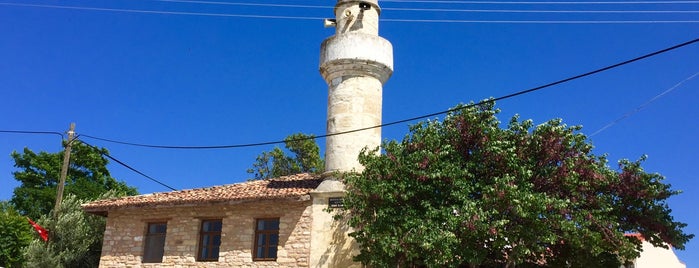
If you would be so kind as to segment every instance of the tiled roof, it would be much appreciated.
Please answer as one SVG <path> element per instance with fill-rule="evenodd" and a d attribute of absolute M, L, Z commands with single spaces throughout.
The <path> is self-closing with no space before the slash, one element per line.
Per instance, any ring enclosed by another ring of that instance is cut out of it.
<path fill-rule="evenodd" d="M 218 203 L 233 201 L 241 201 L 264 200 L 290 198 L 297 198 L 306 195 L 320 184 L 322 180 L 319 175 L 303 174 L 292 175 L 266 180 L 259 180 L 227 185 L 209 187 L 168 192 L 164 192 L 95 201 L 83 205 L 83 210 L 90 213 L 106 215 L 107 211 L 119 208 L 152 207 L 171 206 Z"/>

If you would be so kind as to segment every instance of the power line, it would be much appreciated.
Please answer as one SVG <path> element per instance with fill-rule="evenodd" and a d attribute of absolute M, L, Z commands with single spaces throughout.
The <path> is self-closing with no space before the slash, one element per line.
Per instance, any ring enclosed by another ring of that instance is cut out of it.
<path fill-rule="evenodd" d="M 57 5 L 31 4 L 0 2 L 0 5 L 25 7 L 46 8 L 93 11 L 119 12 L 130 13 L 155 14 L 174 15 L 208 16 L 217 17 L 227 17 L 250 18 L 275 19 L 311 20 L 321 20 L 326 19 L 321 17 L 288 16 L 244 14 L 209 13 L 192 12 L 170 11 L 147 10 L 135 9 L 100 8 L 96 7 L 75 6 Z"/>
<path fill-rule="evenodd" d="M 132 146 L 141 147 L 151 148 L 166 149 L 225 149 L 234 148 L 253 147 L 266 145 L 281 144 L 285 141 L 276 141 L 253 143 L 234 145 L 223 145 L 201 146 L 180 146 L 158 145 L 135 143 L 121 141 L 110 139 L 102 138 L 85 134 L 81 134 L 81 136 L 97 140 L 113 143 Z M 320 136 L 315 137 L 320 138 L 329 136 L 333 135 L 324 135 Z M 306 140 L 304 139 L 297 139 L 300 140 Z"/>
<path fill-rule="evenodd" d="M 462 107 L 410 118 L 374 126 L 367 127 L 358 129 L 330 134 L 320 135 L 314 138 L 322 138 L 368 130 L 383 127 L 399 124 L 444 114 L 471 107 L 497 101 L 504 100 L 550 87 L 595 74 L 609 70 L 638 61 L 680 48 L 694 43 L 699 42 L 699 38 L 647 54 L 628 60 L 574 76 L 522 91 L 472 104 L 466 105 Z M 156 145 L 133 143 L 108 139 L 82 134 L 82 136 L 98 140 L 120 144 L 141 147 L 165 149 L 222 149 L 235 148 L 252 147 L 265 145 L 282 144 L 286 141 L 274 141 L 244 144 L 203 146 L 178 146 Z M 311 138 L 296 139 L 292 141 L 306 140 Z"/>
<path fill-rule="evenodd" d="M 521 5 L 541 5 L 556 4 L 579 5 L 619 4 L 622 5 L 649 4 L 698 4 L 699 1 L 557 1 L 559 2 L 551 1 L 436 1 L 424 1 L 417 0 L 413 1 L 409 0 L 381 0 L 381 2 L 400 3 L 418 3 L 441 4 L 491 4 L 495 5 L 500 4 Z M 193 3 L 227 5 L 250 6 L 282 7 L 301 8 L 335 9 L 333 6 L 286 4 L 255 3 L 243 2 L 211 1 L 203 0 L 153 0 L 151 1 L 166 2 Z M 382 10 L 390 10 L 385 7 L 381 7 Z"/>
<path fill-rule="evenodd" d="M 156 179 L 149 176 L 138 170 L 119 160 L 109 154 L 105 153 L 97 147 L 90 144 L 82 140 L 80 140 L 83 144 L 87 145 L 97 150 L 102 155 L 127 168 L 150 180 L 159 184 L 171 190 L 176 191 L 178 190 Z M 78 135 L 77 139 L 81 135 Z"/>
<path fill-rule="evenodd" d="M 0 133 L 4 133 L 23 134 L 44 134 L 57 135 L 61 137 L 61 138 L 65 138 L 64 137 L 63 133 L 50 131 L 34 131 L 14 130 L 0 130 Z"/>
<path fill-rule="evenodd" d="M 84 144 L 89 146 L 95 149 L 102 155 L 111 159 L 117 163 L 155 182 L 171 190 L 175 191 L 178 190 L 157 180 L 141 172 L 121 161 L 108 154 L 105 153 L 97 147 L 90 144 L 82 140 L 79 140 Z M 49 131 L 35 131 L 13 130 L 0 130 L 0 133 L 25 134 L 44 134 L 57 135 L 64 139 L 64 134 L 59 132 Z M 68 142 L 71 142 L 78 139 L 80 134 Z"/>
<path fill-rule="evenodd" d="M 627 4 L 697 4 L 699 1 L 450 1 L 446 0 L 442 1 L 436 0 L 381 0 L 381 2 L 406 3 L 426 3 L 449 4 L 496 4 L 519 5 L 547 5 L 551 4 L 564 5 L 589 5 L 593 4 L 604 5 Z"/>
<path fill-rule="evenodd" d="M 322 20 L 327 17 L 295 16 L 265 15 L 249 14 L 211 13 L 196 12 L 131 9 L 107 8 L 79 6 L 55 5 L 33 4 L 29 4 L 5 2 L 0 2 L 0 5 L 11 6 L 41 8 L 48 8 L 74 10 L 114 12 L 148 14 L 179 15 L 217 17 L 253 18 L 256 19 L 277 19 L 300 20 Z M 495 24 L 690 24 L 699 23 L 699 20 L 470 20 L 448 19 L 412 19 L 390 18 L 382 18 L 381 21 L 388 22 L 436 23 L 472 23 Z"/>
<path fill-rule="evenodd" d="M 608 14 L 626 14 L 637 13 L 660 14 L 687 13 L 699 13 L 699 10 L 526 10 L 504 9 L 454 9 L 432 8 L 381 8 L 385 10 L 400 11 L 436 12 L 447 12 L 480 13 L 580 13 L 589 14 L 593 13 Z"/>
<path fill-rule="evenodd" d="M 435 12 L 486 13 L 612 13 L 616 14 L 621 13 L 649 13 L 654 14 L 693 13 L 699 13 L 699 10 L 532 10 L 510 9 L 458 9 L 436 8 L 406 8 L 382 7 L 381 10 L 400 11 L 431 12 Z M 303 5 L 289 4 L 276 4 L 256 3 L 234 2 L 208 1 L 190 0 L 152 0 L 160 2 L 185 3 L 215 5 L 251 6 L 266 7 L 295 8 L 329 9 L 334 9 L 334 6 Z"/>
<path fill-rule="evenodd" d="M 699 75 L 699 71 L 693 75 L 676 84 L 663 92 L 655 96 L 641 105 L 635 109 L 625 114 L 613 121 L 604 126 L 593 133 L 589 135 L 590 137 L 594 136 L 625 119 L 638 112 L 642 110 L 653 102 L 674 90 L 686 82 L 694 78 Z"/>
<path fill-rule="evenodd" d="M 699 20 L 468 20 L 446 19 L 383 19 L 380 21 L 391 22 L 403 22 L 426 23 L 476 23 L 499 24 L 675 24 L 673 23 L 688 24 L 699 23 Z"/>
<path fill-rule="evenodd" d="M 257 3 L 235 2 L 209 1 L 186 0 L 154 0 L 152 1 L 162 2 L 185 3 L 203 4 L 218 5 L 248 6 L 269 7 L 297 8 L 303 8 L 324 9 L 334 9 L 334 6 L 327 6 L 309 5 L 287 4 L 279 4 Z"/>

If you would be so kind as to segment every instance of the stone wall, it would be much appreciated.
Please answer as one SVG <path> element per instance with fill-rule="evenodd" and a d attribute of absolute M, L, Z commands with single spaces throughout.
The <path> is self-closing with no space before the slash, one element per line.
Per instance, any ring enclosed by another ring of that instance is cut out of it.
<path fill-rule="evenodd" d="M 656 247 L 644 240 L 642 242 L 642 251 L 639 258 L 634 261 L 634 267 L 639 268 L 655 268 L 659 267 L 668 268 L 686 268 L 686 264 L 679 260 L 679 259 L 675 254 L 670 245 L 668 248 Z"/>
<path fill-rule="evenodd" d="M 318 268 L 332 268 L 336 267 L 349 268 L 357 268 L 362 267 L 361 263 L 353 261 L 353 257 L 360 253 L 358 244 L 348 235 L 352 230 L 346 221 L 338 221 L 333 219 L 334 214 L 327 211 L 329 198 L 334 197 L 345 197 L 344 186 L 341 182 L 327 179 L 315 190 L 310 193 L 313 200 L 312 210 L 313 216 L 312 221 L 310 263 L 311 267 Z"/>
<path fill-rule="evenodd" d="M 262 201 L 223 205 L 209 205 L 160 208 L 123 209 L 110 211 L 107 221 L 100 263 L 100 267 L 309 267 L 311 225 L 311 201 L 283 200 L 285 201 Z M 252 257 L 255 226 L 255 220 L 259 218 L 276 218 L 280 218 L 279 243 L 276 261 L 253 261 Z M 222 219 L 221 245 L 218 262 L 196 262 L 201 219 Z M 146 229 L 148 222 L 167 221 L 167 230 L 165 242 L 163 263 L 142 263 L 142 259 Z"/>

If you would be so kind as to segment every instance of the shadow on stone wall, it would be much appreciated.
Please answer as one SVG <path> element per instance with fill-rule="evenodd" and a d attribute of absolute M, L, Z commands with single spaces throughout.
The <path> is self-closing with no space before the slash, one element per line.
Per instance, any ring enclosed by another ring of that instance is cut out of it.
<path fill-rule="evenodd" d="M 352 232 L 352 228 L 348 225 L 346 221 L 339 221 L 337 220 L 332 223 L 333 231 L 334 229 L 331 246 L 325 250 L 320 260 L 320 264 L 324 267 L 361 267 L 361 264 L 353 261 L 353 257 L 359 254 L 359 247 L 352 237 L 347 235 Z"/>

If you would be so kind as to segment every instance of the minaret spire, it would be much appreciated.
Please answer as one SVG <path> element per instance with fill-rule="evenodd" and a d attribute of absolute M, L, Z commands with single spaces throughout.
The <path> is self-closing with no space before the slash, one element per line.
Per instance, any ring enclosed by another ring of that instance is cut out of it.
<path fill-rule="evenodd" d="M 327 132 L 330 135 L 358 129 L 381 125 L 382 93 L 383 85 L 393 73 L 393 56 L 391 43 L 378 35 L 380 8 L 377 0 L 338 0 L 334 10 L 336 31 L 334 36 L 328 38 L 321 44 L 320 72 L 329 87 L 328 101 Z M 363 170 L 357 160 L 360 150 L 365 147 L 372 149 L 378 147 L 381 141 L 381 128 L 375 128 L 368 130 L 335 136 L 326 137 L 325 171 L 337 171 Z"/>
<path fill-rule="evenodd" d="M 358 253 L 358 245 L 348 234 L 351 230 L 347 223 L 334 220 L 332 214 L 327 212 L 332 199 L 335 203 L 345 195 L 345 187 L 343 183 L 332 176 L 335 171 L 343 172 L 364 170 L 357 159 L 361 150 L 366 147 L 373 149 L 381 145 L 381 129 L 377 128 L 337 135 L 332 135 L 381 125 L 382 99 L 382 88 L 393 72 L 392 44 L 378 35 L 380 9 L 377 0 L 338 0 L 334 10 L 335 20 L 326 20 L 326 25 L 336 26 L 335 34 L 322 42 L 320 57 L 320 72 L 328 85 L 327 133 L 325 160 L 325 179 L 310 195 L 313 199 L 309 267 L 361 267 L 360 263 L 354 262 L 352 257 Z"/>

